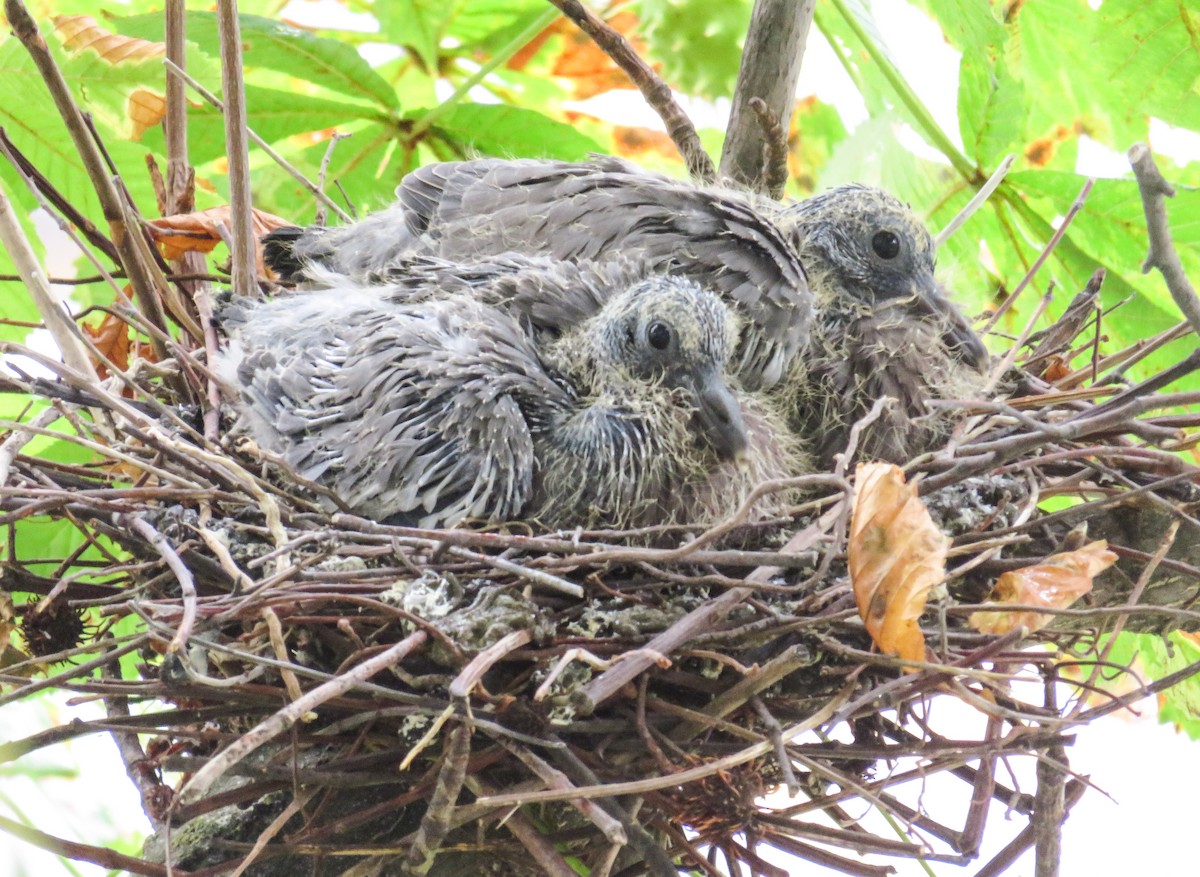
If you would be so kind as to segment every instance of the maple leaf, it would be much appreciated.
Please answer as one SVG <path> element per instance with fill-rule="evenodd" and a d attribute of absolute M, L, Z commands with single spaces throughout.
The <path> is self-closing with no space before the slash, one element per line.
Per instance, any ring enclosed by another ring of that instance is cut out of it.
<path fill-rule="evenodd" d="M 1115 563 L 1119 556 L 1108 549 L 1106 540 L 1097 540 L 1077 550 L 1052 555 L 1040 563 L 1002 574 L 991 592 L 990 603 L 1044 606 L 1048 608 L 1066 608 L 1091 590 L 1094 577 Z M 1039 630 L 1052 620 L 1053 615 L 1030 610 L 1015 611 L 982 611 L 971 613 L 968 624 L 981 633 L 1001 635 L 1022 626 L 1028 632 Z"/>
<path fill-rule="evenodd" d="M 859 612 L 874 642 L 883 652 L 916 662 L 925 658 L 924 638 L 918 626 L 930 589 L 944 578 L 946 554 L 951 540 L 937 528 L 914 486 L 906 483 L 902 470 L 891 463 L 860 464 L 856 470 L 856 490 L 848 549 L 850 576 Z"/>
<path fill-rule="evenodd" d="M 229 204 L 192 213 L 178 214 L 146 223 L 151 236 L 161 247 L 165 259 L 174 260 L 189 252 L 209 253 L 229 234 L 231 210 Z M 266 276 L 266 269 L 262 257 L 261 238 L 271 230 L 295 224 L 290 221 L 258 209 L 252 209 L 252 227 L 256 244 L 256 266 L 260 276 Z"/>

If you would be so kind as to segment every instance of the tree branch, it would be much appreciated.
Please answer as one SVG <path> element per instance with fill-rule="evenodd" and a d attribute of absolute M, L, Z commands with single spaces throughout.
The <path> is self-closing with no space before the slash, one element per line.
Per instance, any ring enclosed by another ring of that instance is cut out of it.
<path fill-rule="evenodd" d="M 1200 334 L 1200 300 L 1185 273 L 1173 243 L 1164 201 L 1164 197 L 1174 197 L 1176 191 L 1162 176 L 1148 147 L 1144 144 L 1135 144 L 1127 153 L 1136 178 L 1144 209 L 1149 239 L 1149 251 L 1141 269 L 1146 273 L 1156 267 L 1162 275 L 1172 297 L 1194 331 Z"/>
<path fill-rule="evenodd" d="M 764 166 L 765 130 L 750 103 L 754 98 L 762 99 L 767 110 L 785 132 L 789 126 L 803 54 L 814 11 L 816 0 L 756 0 L 744 46 L 720 168 L 720 177 L 757 190 L 779 172 Z"/>
<path fill-rule="evenodd" d="M 98 196 L 103 214 L 110 227 L 110 236 L 118 252 L 136 297 L 147 320 L 157 329 L 166 332 L 165 318 L 149 268 L 143 261 L 137 248 L 136 237 L 141 234 L 141 229 L 127 227 L 121 200 L 96 141 L 92 137 L 66 82 L 29 12 L 21 0 L 5 0 L 5 13 L 14 33 L 32 57 L 58 109 Z M 156 354 L 161 359 L 167 359 L 169 354 L 162 342 L 152 338 Z"/>
<path fill-rule="evenodd" d="M 704 150 L 694 126 L 683 110 L 674 99 L 670 88 L 633 49 L 625 37 L 598 17 L 577 0 L 548 0 L 591 38 L 627 75 L 649 104 L 663 120 L 668 134 L 686 163 L 690 176 L 699 182 L 711 183 L 716 175 L 711 160 Z"/>
<path fill-rule="evenodd" d="M 235 295 L 251 297 L 257 293 L 254 238 L 252 224 L 246 110 L 242 66 L 240 28 L 236 0 L 219 3 L 217 9 L 223 89 L 225 101 L 225 132 L 229 177 L 232 235 L 232 287 Z"/>

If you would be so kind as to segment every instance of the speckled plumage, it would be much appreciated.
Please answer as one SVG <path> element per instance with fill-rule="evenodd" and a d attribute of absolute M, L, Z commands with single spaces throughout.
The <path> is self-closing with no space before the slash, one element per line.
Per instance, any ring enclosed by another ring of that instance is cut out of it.
<path fill-rule="evenodd" d="M 776 222 L 789 231 L 808 272 L 817 302 L 817 317 L 808 351 L 794 361 L 780 394 L 792 426 L 812 440 L 815 452 L 825 463 L 845 448 L 852 424 L 867 413 L 876 399 L 886 395 L 896 401 L 861 435 L 860 455 L 902 463 L 945 438 L 948 420 L 926 409 L 926 399 L 967 398 L 979 389 L 988 352 L 934 277 L 934 245 L 930 235 L 908 207 L 881 189 L 847 184 L 781 210 Z M 878 250 L 880 244 L 895 244 L 895 254 L 885 258 Z M 891 233 L 891 241 L 876 238 Z"/>
<path fill-rule="evenodd" d="M 220 316 L 229 341 L 217 364 L 255 441 L 280 455 L 295 472 L 328 487 L 355 511 L 372 518 L 429 526 L 451 526 L 465 519 L 536 519 L 551 527 L 635 527 L 683 520 L 705 522 L 732 512 L 752 486 L 738 474 L 748 467 L 735 463 L 770 415 L 751 410 L 749 434 L 736 396 L 721 379 L 735 325 L 721 300 L 684 279 L 653 277 L 602 290 L 603 305 L 569 328 L 546 335 L 536 345 L 528 323 L 466 295 L 443 292 L 435 297 L 340 281 L 328 288 L 263 302 L 231 304 Z M 714 477 L 721 491 L 705 488 Z"/>
<path fill-rule="evenodd" d="M 760 213 L 751 200 L 728 190 L 705 188 L 642 170 L 619 158 L 601 157 L 585 162 L 486 159 L 428 165 L 409 174 L 397 189 L 398 203 L 343 229 L 283 229 L 269 236 L 266 256 L 270 265 L 288 279 L 303 275 L 314 262 L 359 279 L 388 268 L 397 255 L 427 254 L 465 263 L 513 250 L 571 261 L 600 261 L 616 256 L 640 260 L 656 271 L 687 275 L 723 297 L 746 321 L 733 362 L 742 384 L 749 389 L 772 386 L 782 378 L 788 364 L 806 342 L 812 320 L 812 300 L 801 265 L 778 228 Z"/>
<path fill-rule="evenodd" d="M 413 172 L 400 184 L 398 204 L 343 230 L 284 230 L 276 234 L 268 256 L 284 273 L 323 282 L 322 271 L 405 285 L 404 275 L 440 273 L 448 287 L 470 286 L 471 264 L 483 263 L 488 273 L 517 254 L 539 254 L 570 261 L 619 253 L 692 275 L 747 314 L 733 370 L 746 388 L 766 390 L 785 410 L 790 426 L 811 444 L 825 466 L 845 447 L 850 428 L 882 394 L 897 400 L 865 433 L 859 448 L 864 455 L 902 462 L 943 438 L 948 419 L 928 413 L 925 399 L 962 397 L 977 389 L 987 351 L 934 278 L 933 241 L 909 208 L 882 190 L 857 185 L 843 186 L 787 207 L 742 193 L 696 186 L 646 173 L 621 160 L 604 158 L 581 163 L 491 159 L 430 165 Z M 573 288 L 565 299 L 541 291 L 537 272 L 558 270 L 548 263 L 525 271 L 508 266 L 509 284 L 492 287 L 492 302 L 548 325 L 566 325 L 595 305 L 594 290 Z M 886 260 L 872 252 L 872 238 L 881 231 L 892 231 L 901 250 Z M 796 300 L 795 264 L 802 264 L 815 298 L 815 319 L 809 316 L 806 293 Z M 804 345 L 779 344 L 781 336 L 800 330 L 810 338 Z M 436 267 L 436 257 L 453 262 L 449 269 Z"/>

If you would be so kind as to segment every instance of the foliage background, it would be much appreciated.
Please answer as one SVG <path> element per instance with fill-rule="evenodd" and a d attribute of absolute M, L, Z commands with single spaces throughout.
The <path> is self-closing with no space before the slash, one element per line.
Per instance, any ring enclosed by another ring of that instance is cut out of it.
<path fill-rule="evenodd" d="M 805 91 L 806 73 L 792 129 L 790 194 L 796 198 L 849 179 L 885 186 L 913 204 L 935 230 L 948 223 L 1008 152 L 1018 161 L 995 198 L 941 249 L 939 270 L 969 311 L 993 307 L 1014 289 L 1082 188 L 1078 159 L 1094 145 L 1120 151 L 1164 127 L 1200 132 L 1200 12 L 1190 2 L 1134 0 L 912 0 L 959 56 L 955 127 L 938 123 L 930 93 L 918 90 L 893 59 L 906 34 L 886 32 L 879 23 L 902 0 L 819 0 L 812 41 L 824 41 L 859 93 L 868 118 L 861 123 Z M 645 166 L 683 175 L 669 141 L 655 128 L 618 124 L 581 112 L 577 102 L 627 85 L 622 74 L 542 0 L 348 0 L 320 3 L 242 0 L 249 125 L 312 179 L 316 177 L 334 130 L 353 134 L 334 148 L 328 174 L 361 213 L 383 205 L 403 173 L 424 162 L 478 154 L 579 159 L 594 151 L 624 154 Z M 165 143 L 152 113 L 164 90 L 161 57 L 133 40 L 162 40 L 161 6 L 151 0 L 57 0 L 31 4 L 80 103 L 87 108 L 144 216 L 155 215 L 146 157 L 165 163 Z M 1049 313 L 1056 315 L 1098 266 L 1109 270 L 1102 297 L 1106 307 L 1122 306 L 1103 329 L 1113 350 L 1171 327 L 1179 318 L 1159 277 L 1139 272 L 1147 246 L 1136 186 L 1126 173 L 1100 180 L 1053 257 L 997 330 L 1016 333 L 1050 283 L 1059 290 Z M 619 5 L 612 19 L 681 93 L 720 105 L 733 88 L 751 0 L 637 0 Z M 0 41 L 0 125 L 70 201 L 102 225 L 97 202 L 40 78 L 19 42 Z M 224 136 L 220 114 L 197 101 L 190 118 L 189 141 L 200 209 L 226 203 Z M 1159 163 L 1180 191 L 1170 208 L 1176 245 L 1191 277 L 1200 276 L 1200 164 Z M 252 149 L 255 206 L 303 224 L 314 217 L 314 202 L 264 154 Z M 189 72 L 216 93 L 221 90 L 212 2 L 189 2 Z M 0 337 L 22 340 L 38 314 L 19 284 L 0 283 Z M 74 531 L 51 523 L 28 522 L 13 548 L 23 556 L 53 556 L 46 548 Z M 102 30 L 128 39 L 95 43 L 96 30 L 64 43 L 67 28 L 53 16 L 92 15 Z M 288 15 L 310 15 L 315 4 L 342 15 L 323 17 L 355 29 L 291 27 Z M 37 205 L 11 167 L 0 162 L 0 181 L 23 210 Z M 112 301 L 112 290 L 99 284 L 72 288 L 72 299 L 81 306 Z M 1145 370 L 1177 360 L 1196 340 L 1186 337 L 1147 360 Z M 40 438 L 28 452 L 79 458 L 73 446 Z M 0 418 L 13 418 L 26 400 L 0 396 Z M 714 126 L 700 133 L 717 158 L 722 131 Z M 1195 733 L 1195 714 L 1181 707 L 1171 718 Z M 0 252 L 0 274 L 14 273 L 8 256 Z"/>

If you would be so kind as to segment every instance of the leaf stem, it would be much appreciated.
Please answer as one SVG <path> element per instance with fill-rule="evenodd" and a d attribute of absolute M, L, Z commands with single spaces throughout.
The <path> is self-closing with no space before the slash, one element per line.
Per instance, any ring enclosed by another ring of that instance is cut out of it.
<path fill-rule="evenodd" d="M 831 5 L 835 8 L 862 44 L 869 57 L 876 63 L 900 100 L 912 115 L 921 131 L 934 147 L 943 153 L 953 167 L 969 182 L 975 183 L 979 175 L 973 164 L 959 151 L 941 128 L 878 43 L 873 40 L 846 4 L 846 0 L 830 0 Z"/>
<path fill-rule="evenodd" d="M 464 80 L 454 92 L 444 101 L 430 109 L 413 124 L 409 137 L 414 140 L 430 128 L 435 121 L 459 103 L 477 85 L 499 66 L 505 63 L 533 38 L 556 19 L 560 14 L 556 8 L 550 7 L 544 11 L 500 49 L 471 76 Z"/>

